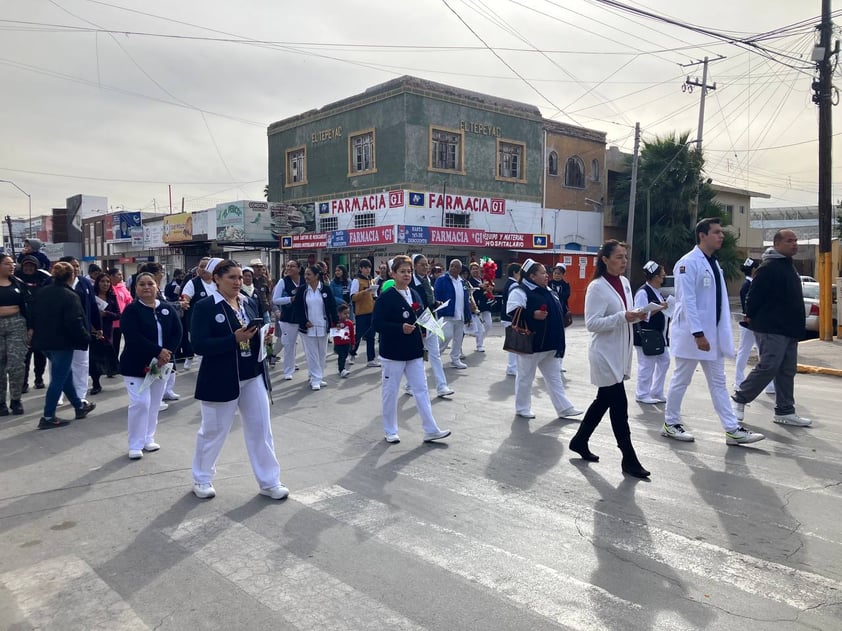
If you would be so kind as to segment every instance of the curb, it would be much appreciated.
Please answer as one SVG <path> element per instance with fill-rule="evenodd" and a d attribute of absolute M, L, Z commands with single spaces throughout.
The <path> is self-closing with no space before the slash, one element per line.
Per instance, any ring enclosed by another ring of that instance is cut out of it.
<path fill-rule="evenodd" d="M 797 364 L 797 372 L 805 374 L 816 374 L 842 377 L 842 369 L 824 367 L 801 364 Z"/>

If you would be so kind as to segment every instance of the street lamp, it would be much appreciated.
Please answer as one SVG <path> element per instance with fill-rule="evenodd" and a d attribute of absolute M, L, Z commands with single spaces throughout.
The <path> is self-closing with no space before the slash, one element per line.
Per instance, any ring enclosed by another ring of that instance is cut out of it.
<path fill-rule="evenodd" d="M 29 224 L 28 237 L 32 238 L 32 214 L 31 195 L 25 191 L 14 182 L 9 180 L 4 179 L 0 179 L 0 182 L 4 182 L 9 184 L 13 186 L 18 190 L 28 197 L 29 207 Z M 13 242 L 14 235 L 10 235 L 10 240 L 11 238 Z"/>
<path fill-rule="evenodd" d="M 647 210 L 646 223 L 645 252 L 645 261 L 650 261 L 650 238 L 651 216 L 651 190 L 655 184 L 666 172 L 672 164 L 681 154 L 684 150 L 692 144 L 698 143 L 700 140 L 693 140 L 682 145 L 681 147 L 660 172 L 649 184 L 646 191 L 646 212 Z"/>

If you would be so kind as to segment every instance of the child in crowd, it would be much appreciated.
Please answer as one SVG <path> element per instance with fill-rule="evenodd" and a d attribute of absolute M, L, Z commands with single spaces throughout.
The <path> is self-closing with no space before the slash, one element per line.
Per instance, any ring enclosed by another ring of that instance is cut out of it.
<path fill-rule="evenodd" d="M 333 336 L 333 342 L 338 361 L 339 376 L 345 378 L 351 373 L 346 367 L 346 363 L 350 350 L 354 348 L 355 341 L 354 324 L 350 317 L 350 307 L 346 304 L 340 304 L 337 310 L 338 322 L 336 329 L 342 334 Z"/>

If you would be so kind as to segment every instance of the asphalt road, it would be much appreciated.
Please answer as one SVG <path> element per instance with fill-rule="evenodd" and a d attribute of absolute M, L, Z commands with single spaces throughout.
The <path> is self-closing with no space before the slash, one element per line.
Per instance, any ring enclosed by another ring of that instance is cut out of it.
<path fill-rule="evenodd" d="M 749 447 L 727 447 L 700 372 L 686 398 L 684 422 L 696 435 L 696 443 L 675 443 L 659 436 L 663 408 L 630 403 L 632 431 L 641 461 L 653 473 L 650 483 L 623 476 L 607 417 L 590 444 L 602 461 L 586 465 L 566 448 L 579 422 L 555 419 L 541 380 L 536 381 L 533 421 L 514 418 L 514 379 L 505 376 L 501 338 L 488 340 L 486 354 L 473 353 L 474 339 L 465 340 L 467 370 L 447 369 L 455 395 L 432 404 L 439 423 L 454 434 L 440 445 L 421 444 L 422 430 L 410 396 L 400 397 L 400 445 L 386 445 L 379 423 L 379 370 L 355 365 L 349 379 L 338 379 L 331 356 L 327 387 L 316 393 L 306 388 L 305 367 L 288 383 L 276 372 L 272 428 L 290 499 L 279 502 L 258 495 L 237 422 L 219 461 L 215 500 L 197 500 L 190 491 L 190 468 L 200 405 L 191 397 L 196 371 L 181 375 L 176 389 L 185 397 L 162 413 L 157 438 L 163 449 L 134 462 L 126 457 L 125 393 L 120 379 L 106 380 L 93 415 L 66 428 L 36 432 L 41 390 L 24 396 L 27 416 L 0 418 L 0 629 L 116 630 L 283 629 L 490 629 L 495 630 L 592 629 L 841 629 L 842 621 L 842 446 L 839 377 L 798 374 L 796 388 L 800 414 L 816 419 L 810 429 L 772 425 L 772 400 L 764 395 L 747 409 L 746 424 L 768 438 Z M 584 409 L 596 392 L 588 381 L 586 333 L 579 321 L 569 331 L 567 374 L 570 399 Z"/>

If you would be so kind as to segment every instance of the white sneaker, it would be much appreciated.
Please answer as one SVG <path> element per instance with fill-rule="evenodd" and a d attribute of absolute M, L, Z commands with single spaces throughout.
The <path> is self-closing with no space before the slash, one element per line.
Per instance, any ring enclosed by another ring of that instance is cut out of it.
<path fill-rule="evenodd" d="M 682 442 L 692 442 L 695 440 L 693 435 L 689 432 L 685 430 L 681 424 L 669 425 L 664 423 L 661 430 L 661 435 Z"/>
<path fill-rule="evenodd" d="M 454 394 L 454 390 L 453 390 L 447 386 L 442 387 L 436 389 L 437 397 L 442 397 L 449 396 Z"/>
<path fill-rule="evenodd" d="M 424 436 L 423 442 L 430 442 L 442 439 L 447 437 L 451 435 L 451 430 L 441 430 L 437 432 L 425 433 Z"/>
<path fill-rule="evenodd" d="M 775 423 L 803 427 L 808 427 L 812 425 L 812 420 L 807 418 L 800 417 L 797 413 L 792 413 L 785 415 L 775 415 L 773 419 Z"/>
<path fill-rule="evenodd" d="M 161 448 L 159 444 L 155 442 L 150 442 L 146 444 L 145 444 L 143 448 L 143 451 L 149 452 L 153 452 L 157 451 Z"/>
<path fill-rule="evenodd" d="M 289 494 L 289 489 L 285 486 L 280 483 L 272 487 L 265 489 L 261 488 L 258 494 L 269 497 L 274 500 L 278 500 L 285 499 Z"/>
<path fill-rule="evenodd" d="M 454 368 L 461 369 L 467 369 L 468 367 L 465 363 L 459 360 L 454 360 L 456 361 L 452 361 L 450 365 Z"/>
<path fill-rule="evenodd" d="M 194 482 L 192 489 L 194 494 L 197 498 L 204 499 L 214 498 L 216 494 L 213 485 L 210 483 L 198 483 Z"/>
<path fill-rule="evenodd" d="M 485 352 L 485 348 L 481 346 L 480 346 L 476 348 L 476 351 L 479 352 L 483 353 Z"/>
<path fill-rule="evenodd" d="M 168 404 L 162 401 L 159 406 L 159 412 L 167 410 L 169 406 Z"/>
<path fill-rule="evenodd" d="M 129 459 L 136 460 L 143 458 L 143 451 L 141 450 L 130 450 L 129 449 L 128 454 Z"/>
<path fill-rule="evenodd" d="M 349 376 L 350 375 L 350 371 L 347 369 L 343 369 L 340 373 L 340 377 L 345 378 Z"/>
<path fill-rule="evenodd" d="M 558 414 L 558 418 L 568 418 L 578 416 L 584 413 L 584 410 L 579 409 L 574 406 L 569 407 Z"/>
<path fill-rule="evenodd" d="M 320 384 L 316 383 L 312 383 L 314 384 L 310 384 L 310 389 L 314 391 L 317 391 L 321 389 L 321 388 Z"/>
<path fill-rule="evenodd" d="M 532 419 L 536 418 L 536 416 L 533 412 L 529 411 L 527 412 L 520 412 L 516 413 L 516 416 L 526 419 Z"/>
<path fill-rule="evenodd" d="M 747 444 L 757 442 L 765 439 L 765 435 L 758 433 L 753 433 L 740 425 L 737 429 L 726 433 L 726 445 L 732 445 Z"/>
<path fill-rule="evenodd" d="M 745 410 L 745 404 L 736 401 L 732 399 L 732 408 L 737 419 L 737 420 L 742 421 L 744 420 Z"/>
<path fill-rule="evenodd" d="M 385 437 L 385 441 L 388 443 L 395 444 L 400 442 L 400 439 L 398 434 L 386 434 Z"/>
<path fill-rule="evenodd" d="M 176 401 L 181 399 L 180 395 L 174 392 L 166 392 L 163 397 L 164 402 L 165 401 Z"/>
<path fill-rule="evenodd" d="M 284 375 L 282 380 L 289 381 L 293 379 L 293 376 L 291 375 Z"/>
<path fill-rule="evenodd" d="M 639 397 L 641 398 L 636 398 L 636 401 L 640 403 L 649 404 L 656 404 L 661 402 L 661 401 L 655 398 L 651 397 Z"/>
<path fill-rule="evenodd" d="M 186 358 L 183 365 L 183 370 L 188 370 L 192 367 L 193 359 L 191 358 Z"/>
<path fill-rule="evenodd" d="M 381 367 L 382 365 L 380 361 L 376 359 L 371 361 L 367 362 L 366 366 L 369 367 Z"/>

